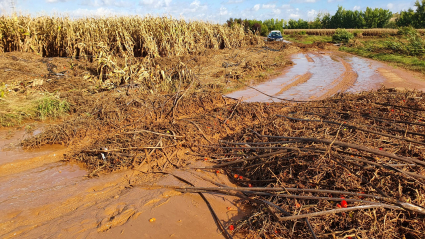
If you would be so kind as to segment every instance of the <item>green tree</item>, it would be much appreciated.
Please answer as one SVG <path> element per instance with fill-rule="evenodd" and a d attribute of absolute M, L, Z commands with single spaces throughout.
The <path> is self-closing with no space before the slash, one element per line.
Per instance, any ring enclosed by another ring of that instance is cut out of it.
<path fill-rule="evenodd" d="M 316 17 L 314 21 L 308 23 L 309 25 L 309 29 L 319 29 L 323 28 L 321 20 L 319 17 Z"/>
<path fill-rule="evenodd" d="M 425 0 L 421 0 L 423 1 L 416 1 L 415 4 L 416 7 L 416 11 L 409 9 L 406 11 L 402 11 L 400 12 L 400 16 L 396 19 L 396 23 L 398 27 L 407 26 L 412 26 L 416 28 L 424 28 L 425 26 Z"/>
<path fill-rule="evenodd" d="M 337 28 L 342 27 L 341 24 L 342 26 L 344 11 L 345 11 L 343 7 L 342 6 L 338 6 L 338 9 L 335 14 L 331 17 L 330 22 L 330 28 Z"/>
<path fill-rule="evenodd" d="M 415 2 L 416 10 L 415 16 L 416 24 L 415 28 L 421 28 L 425 27 L 425 0 L 420 1 L 422 2 L 417 1 Z"/>
<path fill-rule="evenodd" d="M 268 32 L 269 34 L 269 30 L 267 26 L 268 25 L 263 24 L 261 26 L 261 35 L 263 36 L 267 36 Z"/>
<path fill-rule="evenodd" d="M 331 15 L 328 13 L 324 13 L 322 14 L 318 14 L 318 18 L 319 18 L 321 22 L 322 28 L 327 29 L 331 28 L 331 24 L 330 23 L 331 19 Z"/>
<path fill-rule="evenodd" d="M 417 25 L 414 22 L 415 16 L 415 12 L 411 9 L 406 10 L 408 11 L 402 11 L 401 10 L 400 15 L 396 20 L 397 27 L 398 26 L 400 27 L 405 26 L 413 26 Z"/>

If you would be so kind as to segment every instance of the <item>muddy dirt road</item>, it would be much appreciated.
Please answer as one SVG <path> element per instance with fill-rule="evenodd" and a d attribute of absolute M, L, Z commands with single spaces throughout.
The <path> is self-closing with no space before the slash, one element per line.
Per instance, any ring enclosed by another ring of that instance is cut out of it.
<path fill-rule="evenodd" d="M 304 101 L 305 100 L 319 100 L 333 95 L 339 92 L 356 92 L 377 89 L 382 86 L 401 89 L 405 88 L 410 89 L 425 90 L 425 80 L 422 75 L 401 69 L 397 69 L 379 62 L 364 58 L 338 52 L 328 51 L 312 51 L 310 52 L 294 54 L 292 58 L 294 65 L 284 70 L 282 75 L 275 78 L 262 84 L 256 85 L 255 89 L 249 88 L 228 94 L 229 97 L 241 99 L 247 102 L 278 102 L 279 98 Z"/>

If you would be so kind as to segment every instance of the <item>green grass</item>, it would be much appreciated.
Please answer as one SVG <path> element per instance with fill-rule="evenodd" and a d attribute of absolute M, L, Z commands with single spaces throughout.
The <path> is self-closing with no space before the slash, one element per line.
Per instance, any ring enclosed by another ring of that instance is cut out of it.
<path fill-rule="evenodd" d="M 30 120 L 42 120 L 62 118 L 62 117 L 66 116 L 69 111 L 70 107 L 69 103 L 65 100 L 59 98 L 51 94 L 35 94 L 29 96 L 7 95 L 0 98 L 0 126 L 6 127 L 10 127 L 20 125 L 23 121 Z"/>
<path fill-rule="evenodd" d="M 380 53 L 371 52 L 365 49 L 361 48 L 340 47 L 340 50 L 343 51 L 364 57 L 370 58 L 376 60 L 393 63 L 398 66 L 411 70 L 420 72 L 425 73 L 425 59 L 414 56 L 409 56 L 396 54 Z"/>
<path fill-rule="evenodd" d="M 42 120 L 44 120 L 48 118 L 52 118 L 54 119 L 59 118 L 65 115 L 66 115 L 69 110 L 69 103 L 65 100 L 61 100 L 54 97 L 48 96 L 37 101 L 37 105 L 36 112 L 38 117 Z"/>
<path fill-rule="evenodd" d="M 310 44 L 314 43 L 315 42 L 331 42 L 332 40 L 332 36 L 325 36 L 307 35 L 283 35 L 283 38 L 286 40 L 297 43 Z"/>
<path fill-rule="evenodd" d="M 425 54 L 413 55 L 405 46 L 409 46 L 409 42 L 403 39 L 391 37 L 392 38 L 380 39 L 370 39 L 361 41 L 362 45 L 356 47 L 354 46 L 351 47 L 345 46 L 340 47 L 339 50 L 353 54 L 385 62 L 388 62 L 394 65 L 405 68 L 411 70 L 420 72 L 425 73 Z"/>

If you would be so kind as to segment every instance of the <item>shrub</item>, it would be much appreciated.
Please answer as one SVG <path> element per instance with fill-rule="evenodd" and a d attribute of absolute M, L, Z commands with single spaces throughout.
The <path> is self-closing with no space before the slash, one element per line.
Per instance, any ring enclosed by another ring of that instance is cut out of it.
<path fill-rule="evenodd" d="M 350 39 L 347 44 L 348 47 L 357 47 L 355 48 L 360 47 L 364 47 L 364 45 L 357 39 Z"/>
<path fill-rule="evenodd" d="M 416 34 L 417 32 L 412 26 L 409 26 L 405 27 L 400 27 L 398 30 L 397 34 L 401 35 L 406 36 L 409 34 Z"/>
<path fill-rule="evenodd" d="M 354 30 L 353 33 L 354 36 L 360 38 L 364 37 L 363 36 L 363 32 L 360 30 Z"/>
<path fill-rule="evenodd" d="M 332 37 L 332 41 L 336 43 L 344 42 L 347 43 L 350 39 L 354 38 L 354 35 L 346 30 L 347 29 L 343 29 L 337 28 L 339 29 L 336 29 L 335 33 Z"/>
<path fill-rule="evenodd" d="M 384 45 L 386 49 L 399 53 L 404 54 L 408 53 L 407 52 L 407 50 L 405 46 L 406 45 L 399 41 L 398 41 L 395 39 L 391 39 L 389 40 L 384 42 Z"/>
<path fill-rule="evenodd" d="M 409 43 L 406 46 L 408 52 L 406 53 L 409 55 L 420 55 L 424 54 L 425 48 L 425 43 L 421 36 L 416 29 L 410 26 L 408 27 L 400 27 L 398 33 L 405 37 Z"/>

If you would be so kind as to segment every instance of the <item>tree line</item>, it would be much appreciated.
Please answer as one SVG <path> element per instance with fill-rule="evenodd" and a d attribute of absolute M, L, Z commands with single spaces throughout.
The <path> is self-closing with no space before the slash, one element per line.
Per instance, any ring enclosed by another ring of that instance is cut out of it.
<path fill-rule="evenodd" d="M 243 25 L 245 30 L 246 31 L 250 30 L 254 33 L 264 36 L 266 36 L 270 31 L 275 30 L 279 30 L 282 32 L 286 23 L 286 21 L 282 19 L 270 19 L 262 21 L 258 20 L 246 20 L 248 19 L 242 20 L 241 18 L 237 19 L 229 18 L 231 19 L 227 20 L 227 24 L 230 28 L 231 27 L 235 24 Z"/>
<path fill-rule="evenodd" d="M 417 1 L 415 4 L 416 10 L 411 9 L 393 14 L 389 9 L 376 8 L 374 9 L 367 7 L 365 11 L 357 10 L 346 10 L 341 5 L 333 16 L 328 13 L 319 13 L 313 21 L 307 21 L 302 19 L 286 21 L 282 19 L 270 19 L 262 21 L 259 20 L 237 19 L 230 18 L 226 24 L 230 27 L 236 24 L 243 25 L 246 31 L 249 30 L 257 34 L 265 36 L 272 30 L 295 29 L 335 29 L 339 28 L 354 29 L 381 28 L 394 28 L 406 26 L 411 26 L 417 28 L 425 28 L 425 0 Z"/>

